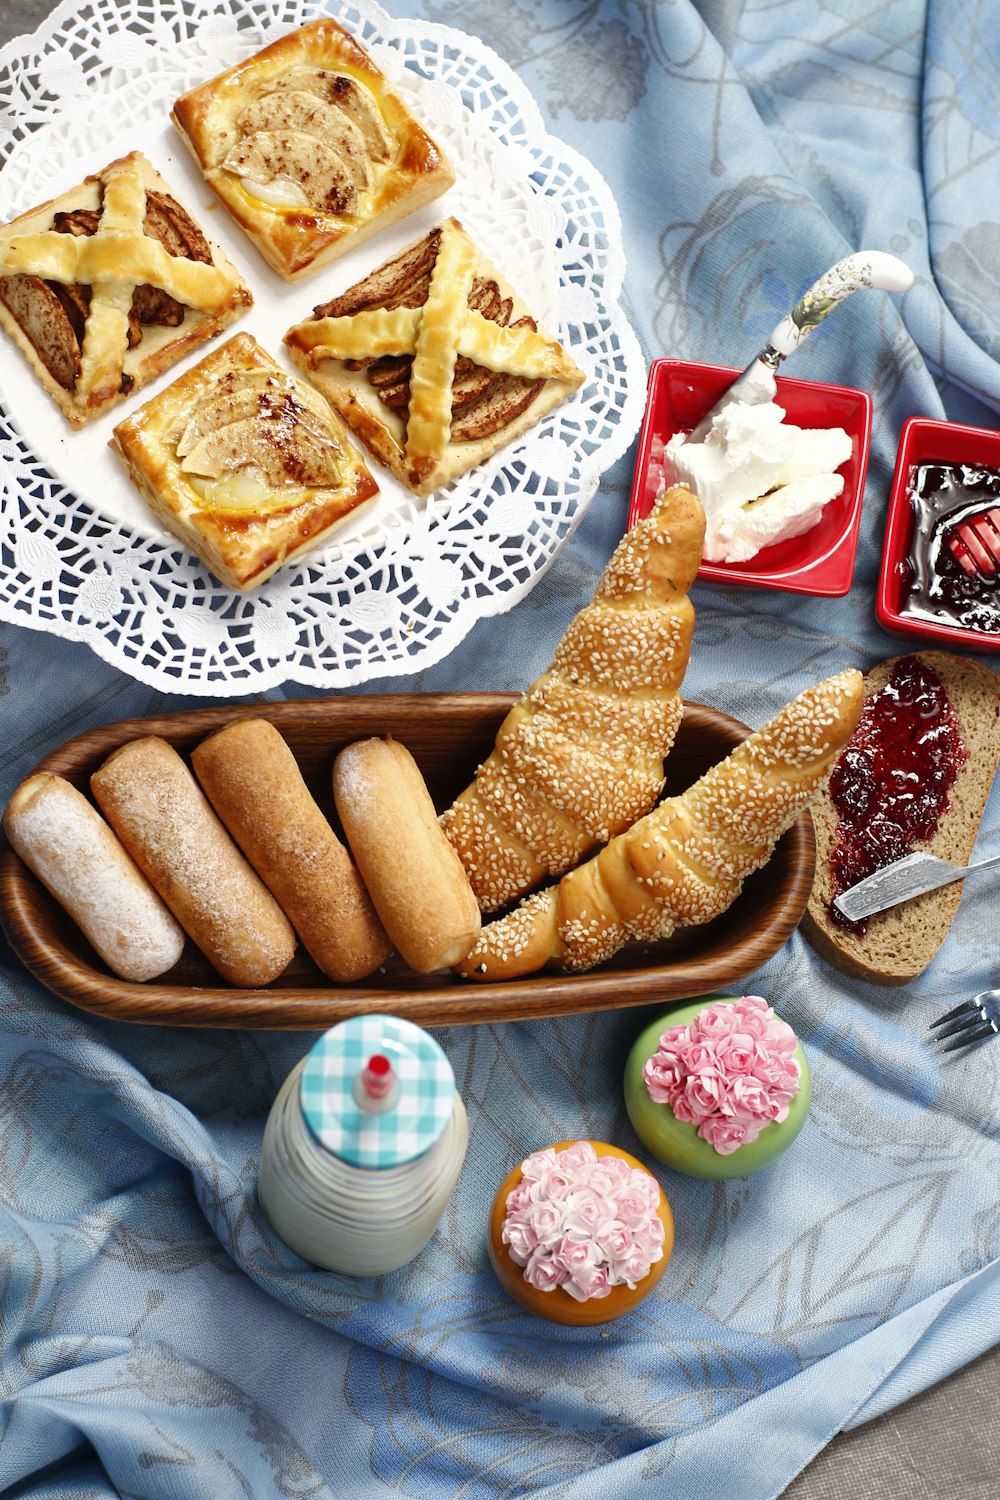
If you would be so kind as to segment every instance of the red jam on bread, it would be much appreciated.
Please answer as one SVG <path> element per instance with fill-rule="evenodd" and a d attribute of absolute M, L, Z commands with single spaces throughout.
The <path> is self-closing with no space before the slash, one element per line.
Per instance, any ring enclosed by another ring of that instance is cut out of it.
<path fill-rule="evenodd" d="M 830 856 L 835 896 L 912 851 L 916 844 L 931 840 L 949 803 L 949 794 L 969 752 L 960 732 L 957 716 L 940 677 L 927 663 L 912 655 L 897 660 L 885 685 L 865 701 L 860 722 L 832 772 L 829 791 L 840 818 Z M 864 921 L 851 922 L 830 905 L 831 919 L 862 935 L 867 929 Z"/>

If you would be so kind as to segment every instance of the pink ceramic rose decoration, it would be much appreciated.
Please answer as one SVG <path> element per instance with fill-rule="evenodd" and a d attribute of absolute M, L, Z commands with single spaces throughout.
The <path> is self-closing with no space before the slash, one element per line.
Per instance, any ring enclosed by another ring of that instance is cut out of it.
<path fill-rule="evenodd" d="M 643 1077 L 651 1099 L 669 1106 L 677 1120 L 695 1125 L 698 1135 L 724 1156 L 756 1140 L 764 1125 L 783 1121 L 801 1085 L 795 1033 L 760 996 L 743 996 L 734 1003 L 717 1002 L 699 1013 L 689 1024 L 671 1027 L 660 1036 L 657 1052 L 644 1064 Z"/>
<path fill-rule="evenodd" d="M 560 1287 L 578 1301 L 607 1296 L 617 1284 L 634 1288 L 663 1256 L 664 1228 L 658 1212 L 660 1193 L 656 1179 L 616 1157 L 598 1157 L 589 1142 L 581 1141 L 558 1152 L 549 1147 L 522 1162 L 522 1180 L 508 1196 L 501 1237 L 529 1285 L 546 1292 Z"/>

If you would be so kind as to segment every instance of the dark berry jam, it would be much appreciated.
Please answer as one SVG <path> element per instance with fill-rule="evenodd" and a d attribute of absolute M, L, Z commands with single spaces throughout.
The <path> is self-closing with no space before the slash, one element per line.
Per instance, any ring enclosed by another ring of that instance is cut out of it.
<path fill-rule="evenodd" d="M 916 843 L 931 839 L 946 808 L 958 770 L 968 757 L 955 712 L 938 675 L 916 656 L 901 657 L 883 688 L 866 700 L 856 731 L 834 766 L 829 791 L 839 817 L 830 863 L 835 897 L 875 871 L 910 853 Z M 861 935 L 868 929 L 865 921 L 851 922 L 830 906 L 830 915 L 837 924 Z"/>
<path fill-rule="evenodd" d="M 934 462 L 915 466 L 908 491 L 914 515 L 914 530 L 905 567 L 909 590 L 901 612 L 921 619 L 1000 634 L 1000 573 L 966 572 L 950 546 L 960 526 L 994 509 L 1000 502 L 1000 471 L 971 465 Z"/>

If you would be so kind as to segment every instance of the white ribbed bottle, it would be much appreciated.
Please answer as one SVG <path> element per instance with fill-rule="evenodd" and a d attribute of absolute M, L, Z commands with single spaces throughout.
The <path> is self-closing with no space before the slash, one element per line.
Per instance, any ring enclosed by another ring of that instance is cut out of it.
<path fill-rule="evenodd" d="M 302 1257 L 322 1267 L 355 1276 L 379 1275 L 400 1268 L 423 1251 L 441 1218 L 463 1165 L 467 1144 L 467 1117 L 447 1058 L 435 1039 L 415 1024 L 389 1016 L 377 1015 L 349 1019 L 328 1031 L 288 1076 L 272 1107 L 263 1139 L 258 1188 L 260 1205 L 278 1235 Z"/>

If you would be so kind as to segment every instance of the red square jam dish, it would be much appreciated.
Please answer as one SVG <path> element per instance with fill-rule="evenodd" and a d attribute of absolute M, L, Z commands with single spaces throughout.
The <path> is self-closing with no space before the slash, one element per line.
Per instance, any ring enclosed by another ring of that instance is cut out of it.
<path fill-rule="evenodd" d="M 697 578 L 735 586 L 757 586 L 828 598 L 847 594 L 852 585 L 870 443 L 872 402 L 867 391 L 821 383 L 777 377 L 776 404 L 785 411 L 788 423 L 803 428 L 844 428 L 851 441 L 851 454 L 836 471 L 845 479 L 841 493 L 825 505 L 818 521 L 807 532 L 766 546 L 746 562 L 702 562 Z M 651 365 L 645 414 L 640 436 L 629 511 L 629 526 L 649 514 L 661 478 L 661 454 L 675 433 L 691 431 L 735 379 L 740 370 L 664 357 Z"/>
<path fill-rule="evenodd" d="M 1000 509 L 1000 432 L 934 419 L 913 416 L 902 425 L 890 498 L 876 605 L 879 623 L 895 632 L 973 651 L 1000 651 Z"/>

